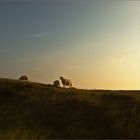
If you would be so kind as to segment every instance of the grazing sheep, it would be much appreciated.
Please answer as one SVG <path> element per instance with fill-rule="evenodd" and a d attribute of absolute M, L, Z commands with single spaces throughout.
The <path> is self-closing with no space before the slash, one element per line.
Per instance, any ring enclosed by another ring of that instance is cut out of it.
<path fill-rule="evenodd" d="M 60 85 L 60 84 L 59 80 L 55 80 L 53 83 L 54 86 L 59 87 Z"/>
<path fill-rule="evenodd" d="M 28 76 L 24 75 L 20 77 L 19 80 L 23 80 L 28 81 Z"/>
<path fill-rule="evenodd" d="M 72 88 L 72 84 L 71 80 L 63 78 L 64 77 L 60 77 L 60 79 L 63 85 L 63 87 L 68 86 L 71 88 Z"/>

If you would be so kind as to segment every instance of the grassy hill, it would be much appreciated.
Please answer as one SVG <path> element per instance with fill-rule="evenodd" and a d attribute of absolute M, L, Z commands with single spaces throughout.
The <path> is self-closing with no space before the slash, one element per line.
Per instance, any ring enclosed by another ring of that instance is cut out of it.
<path fill-rule="evenodd" d="M 100 90 L 89 90 L 71 89 L 57 88 L 50 85 L 14 80 L 4 79 L 0 79 L 0 139 L 9 138 L 35 138 L 39 139 L 44 138 L 140 138 L 140 91 L 122 91 Z"/>

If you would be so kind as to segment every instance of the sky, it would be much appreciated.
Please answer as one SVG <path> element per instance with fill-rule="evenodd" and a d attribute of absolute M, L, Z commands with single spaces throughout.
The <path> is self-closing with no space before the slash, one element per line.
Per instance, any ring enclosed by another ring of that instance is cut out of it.
<path fill-rule="evenodd" d="M 17 79 L 22 75 L 28 75 L 30 80 L 31 81 L 52 84 L 54 80 L 59 79 L 60 75 L 72 80 L 74 87 L 85 89 L 140 89 L 140 1 L 119 1 L 101 0 L 97 1 L 91 0 L 31 0 L 24 0 L 9 0 L 3 1 L 0 1 L 0 77 Z"/>

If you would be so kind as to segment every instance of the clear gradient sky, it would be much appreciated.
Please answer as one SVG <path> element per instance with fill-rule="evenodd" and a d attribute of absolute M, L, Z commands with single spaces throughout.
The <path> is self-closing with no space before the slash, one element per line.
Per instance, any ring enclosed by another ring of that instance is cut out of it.
<path fill-rule="evenodd" d="M 47 0 L 41 1 L 37 0 L 25 1 L 12 1 L 0 1 L 0 77 L 13 78 L 17 78 L 23 74 L 28 75 L 31 81 L 47 83 L 51 83 L 60 76 L 63 76 L 72 80 L 75 87 L 79 88 L 96 89 L 140 89 L 140 1 L 108 1 L 100 0 L 102 1 L 86 0 Z"/>

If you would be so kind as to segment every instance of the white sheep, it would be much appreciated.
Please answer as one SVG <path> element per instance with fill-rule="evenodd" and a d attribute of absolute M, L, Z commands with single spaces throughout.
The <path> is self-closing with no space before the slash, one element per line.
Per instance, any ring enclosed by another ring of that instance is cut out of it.
<path fill-rule="evenodd" d="M 55 80 L 53 83 L 54 86 L 59 87 L 60 85 L 60 84 L 59 80 Z"/>
<path fill-rule="evenodd" d="M 71 88 L 72 88 L 72 81 L 68 79 L 66 79 L 62 77 L 60 77 L 60 79 L 63 85 L 63 87 L 68 86 Z"/>
<path fill-rule="evenodd" d="M 28 76 L 24 75 L 20 77 L 19 80 L 24 80 L 28 81 Z"/>

